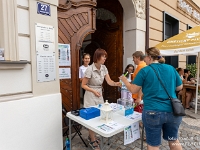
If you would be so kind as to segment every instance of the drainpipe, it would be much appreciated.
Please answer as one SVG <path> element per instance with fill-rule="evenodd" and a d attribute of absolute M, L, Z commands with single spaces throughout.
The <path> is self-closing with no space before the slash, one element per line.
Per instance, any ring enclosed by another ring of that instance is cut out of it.
<path fill-rule="evenodd" d="M 146 0 L 146 34 L 145 45 L 145 49 L 146 51 L 149 47 L 149 8 L 150 10 L 149 5 L 149 0 Z"/>

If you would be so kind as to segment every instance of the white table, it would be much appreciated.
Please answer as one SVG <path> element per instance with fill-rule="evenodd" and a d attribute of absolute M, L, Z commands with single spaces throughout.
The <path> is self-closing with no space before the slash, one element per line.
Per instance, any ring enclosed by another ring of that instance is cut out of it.
<path fill-rule="evenodd" d="M 133 120 L 126 118 L 123 116 L 122 112 L 117 112 L 113 113 L 113 121 L 119 123 L 124 126 L 116 130 L 112 131 L 108 133 L 106 131 L 102 131 L 102 130 L 97 128 L 97 126 L 99 126 L 103 124 L 104 123 L 100 121 L 100 117 L 92 118 L 94 119 L 86 120 L 84 119 L 79 116 L 74 116 L 76 115 L 71 114 L 71 112 L 69 112 L 68 111 L 67 116 L 69 119 L 69 135 L 70 145 L 70 149 L 72 148 L 71 131 L 71 120 L 72 120 L 82 125 L 91 130 L 100 135 L 100 139 L 101 143 L 100 144 L 101 150 L 103 150 L 104 146 L 103 145 L 103 137 L 107 137 L 108 138 L 113 136 L 123 131 L 124 131 L 124 127 L 128 126 L 141 120 L 142 119 L 137 119 Z M 141 146 L 141 149 L 143 149 L 143 140 L 144 128 L 142 128 Z"/>

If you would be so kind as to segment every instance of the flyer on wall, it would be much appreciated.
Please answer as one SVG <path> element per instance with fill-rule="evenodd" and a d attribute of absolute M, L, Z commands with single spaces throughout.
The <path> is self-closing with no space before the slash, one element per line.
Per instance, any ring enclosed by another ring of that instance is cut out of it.
<path fill-rule="evenodd" d="M 129 126 L 124 128 L 124 145 L 130 144 L 131 143 L 140 138 L 139 123 L 140 122 L 135 122 L 137 123 L 133 123 L 133 124 Z"/>
<path fill-rule="evenodd" d="M 37 23 L 35 24 L 36 40 L 35 38 L 36 42 L 36 52 L 44 53 L 49 52 L 55 52 L 55 34 L 54 27 L 50 25 L 40 24 L 42 23 Z"/>
<path fill-rule="evenodd" d="M 37 53 L 37 82 L 41 82 L 54 81 L 56 80 L 56 76 L 55 59 L 55 53 Z"/>
<path fill-rule="evenodd" d="M 0 60 L 5 60 L 4 55 L 4 49 L 2 48 L 0 48 Z"/>
<path fill-rule="evenodd" d="M 60 44 L 59 42 L 58 47 L 58 52 L 59 62 L 59 66 L 71 66 L 71 55 L 70 48 L 70 44 Z"/>
<path fill-rule="evenodd" d="M 59 79 L 70 79 L 71 77 L 71 72 L 70 68 L 59 68 Z"/>

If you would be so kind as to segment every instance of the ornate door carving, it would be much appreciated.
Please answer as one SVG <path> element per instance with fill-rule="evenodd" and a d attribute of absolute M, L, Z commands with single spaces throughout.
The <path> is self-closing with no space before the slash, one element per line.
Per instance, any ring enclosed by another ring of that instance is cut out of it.
<path fill-rule="evenodd" d="M 97 0 L 97 4 L 96 23 L 97 29 L 93 35 L 92 33 L 92 41 L 90 45 L 89 45 L 85 48 L 85 52 L 92 54 L 90 55 L 92 56 L 96 48 L 100 47 L 106 50 L 108 54 L 108 57 L 105 64 L 108 69 L 111 79 L 115 81 L 119 81 L 118 77 L 122 74 L 123 70 L 122 71 L 123 65 L 123 9 L 119 1 L 117 0 Z M 110 103 L 111 102 L 116 102 L 116 101 L 118 97 L 118 91 L 117 87 L 113 87 L 109 86 L 105 81 L 104 84 L 104 99 L 108 99 Z"/>
<path fill-rule="evenodd" d="M 73 109 L 78 109 L 80 106 L 80 85 L 78 76 L 79 68 L 79 50 L 82 44 L 83 38 L 89 34 L 94 32 L 96 28 L 96 10 L 95 8 L 96 4 L 96 0 L 83 0 L 85 1 L 77 0 L 61 0 L 59 1 L 58 14 L 58 39 L 59 43 L 70 44 L 71 52 L 71 66 L 68 67 L 71 69 L 71 79 L 64 79 L 60 80 L 60 86 L 62 97 L 62 99 L 63 103 L 68 111 L 72 110 Z"/>

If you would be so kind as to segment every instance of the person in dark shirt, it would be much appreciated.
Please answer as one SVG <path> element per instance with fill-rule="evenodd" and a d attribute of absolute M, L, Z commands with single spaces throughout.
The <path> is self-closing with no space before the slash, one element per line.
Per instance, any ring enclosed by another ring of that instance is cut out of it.
<path fill-rule="evenodd" d="M 194 81 L 194 77 L 191 75 L 190 70 L 186 69 L 184 69 L 184 76 L 183 76 L 185 80 L 186 78 L 184 77 L 187 77 L 187 81 L 191 81 L 191 83 L 193 79 Z"/>

